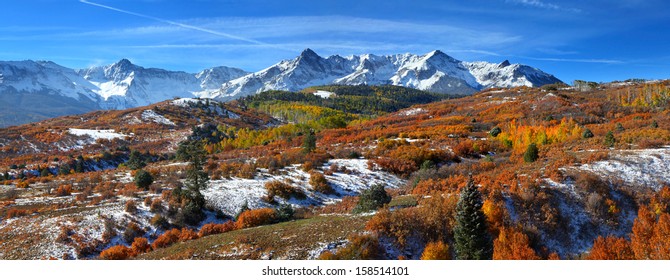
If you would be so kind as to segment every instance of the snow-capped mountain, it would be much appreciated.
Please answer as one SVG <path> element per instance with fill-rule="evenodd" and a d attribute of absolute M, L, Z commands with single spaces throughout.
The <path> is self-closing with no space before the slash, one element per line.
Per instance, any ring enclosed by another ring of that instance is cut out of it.
<path fill-rule="evenodd" d="M 378 56 L 369 54 L 344 57 L 337 55 L 324 58 L 307 48 L 295 59 L 282 61 L 270 67 L 224 83 L 220 90 L 211 95 L 224 101 L 269 90 L 299 90 L 306 87 L 325 84 L 370 85 L 389 84 L 448 94 L 469 94 L 485 88 L 498 87 L 535 86 L 559 82 L 557 78 L 538 69 L 523 65 L 511 64 L 507 61 L 499 64 L 484 62 L 465 62 L 457 60 L 438 50 L 423 55 L 405 54 Z"/>
<path fill-rule="evenodd" d="M 197 73 L 190 73 L 137 66 L 125 58 L 111 65 L 75 70 L 64 67 L 52 62 L 38 61 L 18 61 L 0 62 L 0 127 L 30 122 L 63 115 L 83 113 L 100 109 L 124 109 L 152 104 L 177 97 L 201 97 L 214 98 L 225 101 L 269 90 L 299 90 L 311 86 L 331 84 L 362 85 L 376 85 L 389 84 L 448 94 L 468 94 L 491 87 L 539 86 L 560 81 L 553 76 L 533 67 L 505 62 L 498 64 L 483 62 L 462 62 L 438 50 L 422 55 L 405 54 L 379 56 L 371 54 L 344 56 L 335 55 L 325 58 L 318 55 L 310 49 L 306 49 L 295 59 L 283 61 L 255 73 L 249 73 L 237 68 L 221 67 L 210 68 Z"/>
<path fill-rule="evenodd" d="M 111 65 L 78 70 L 78 74 L 95 86 L 94 92 L 102 98 L 100 106 L 106 109 L 123 109 L 147 105 L 178 97 L 206 97 L 210 92 L 219 88 L 225 82 L 248 73 L 240 69 L 224 67 L 219 67 L 208 69 L 196 74 L 152 68 L 145 68 L 132 64 L 127 58 L 116 63 Z"/>

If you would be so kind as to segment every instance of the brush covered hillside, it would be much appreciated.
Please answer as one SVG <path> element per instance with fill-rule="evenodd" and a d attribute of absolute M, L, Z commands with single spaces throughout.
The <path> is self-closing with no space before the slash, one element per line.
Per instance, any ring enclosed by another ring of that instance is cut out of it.
<path fill-rule="evenodd" d="M 485 258 L 502 259 L 670 259 L 666 237 L 670 221 L 670 148 L 669 81 L 607 84 L 579 90 L 553 85 L 537 88 L 490 89 L 467 97 L 444 100 L 428 93 L 398 87 L 330 86 L 309 88 L 299 92 L 267 92 L 224 104 L 206 100 L 174 100 L 127 111 L 101 111 L 0 130 L 3 152 L 0 191 L 0 258 L 5 259 L 131 259 L 467 259 L 469 252 L 463 246 L 464 201 L 473 201 L 483 221 L 478 231 Z"/>

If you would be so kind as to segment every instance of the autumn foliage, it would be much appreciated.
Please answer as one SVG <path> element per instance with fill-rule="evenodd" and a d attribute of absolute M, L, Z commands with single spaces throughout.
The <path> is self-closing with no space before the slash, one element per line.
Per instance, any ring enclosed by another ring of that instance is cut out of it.
<path fill-rule="evenodd" d="M 236 222 L 236 228 L 240 229 L 254 227 L 273 223 L 276 219 L 276 215 L 274 209 L 268 208 L 262 208 L 258 209 L 249 210 L 245 211 L 240 214 Z"/>
<path fill-rule="evenodd" d="M 99 259 L 106 260 L 124 260 L 130 258 L 133 254 L 133 250 L 125 246 L 121 245 L 117 245 L 112 247 L 111 247 L 101 252 Z"/>
<path fill-rule="evenodd" d="M 432 242 L 427 244 L 421 256 L 421 260 L 448 260 L 452 258 L 450 253 L 448 244 L 441 241 L 436 242 Z"/>
<path fill-rule="evenodd" d="M 497 239 L 494 240 L 493 259 L 496 260 L 536 260 L 540 259 L 534 250 L 530 246 L 528 237 L 524 233 L 512 228 L 502 228 Z"/>
<path fill-rule="evenodd" d="M 631 247 L 630 242 L 623 238 L 619 238 L 611 236 L 605 237 L 599 236 L 595 241 L 593 246 L 590 252 L 585 258 L 588 260 L 631 260 L 635 259 L 635 255 Z"/>
<path fill-rule="evenodd" d="M 202 237 L 215 234 L 219 234 L 231 231 L 236 229 L 236 224 L 232 221 L 228 221 L 222 224 L 217 224 L 211 223 L 203 225 L 198 233 L 198 237 Z"/>

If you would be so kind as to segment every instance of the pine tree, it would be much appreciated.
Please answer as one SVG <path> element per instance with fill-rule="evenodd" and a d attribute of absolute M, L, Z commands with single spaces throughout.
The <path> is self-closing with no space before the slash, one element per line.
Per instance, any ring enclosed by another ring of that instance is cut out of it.
<path fill-rule="evenodd" d="M 148 172 L 144 170 L 141 169 L 136 172 L 134 180 L 135 184 L 140 188 L 145 189 L 149 188 L 147 187 L 152 184 L 154 180 L 153 176 Z"/>
<path fill-rule="evenodd" d="M 590 138 L 594 137 L 594 134 L 587 128 L 586 128 L 583 133 L 582 136 L 584 138 Z"/>
<path fill-rule="evenodd" d="M 538 158 L 538 149 L 535 143 L 531 143 L 527 148 L 523 156 L 525 162 L 529 163 L 531 162 L 535 162 Z"/>
<path fill-rule="evenodd" d="M 315 150 L 316 148 L 316 137 L 313 131 L 310 128 L 306 134 L 303 139 L 303 145 L 302 143 L 303 152 L 305 153 L 309 153 Z"/>
<path fill-rule="evenodd" d="M 456 209 L 456 225 L 454 229 L 455 249 L 458 259 L 465 260 L 475 260 L 492 259 L 493 249 L 492 237 L 488 234 L 486 217 L 482 210 L 482 200 L 481 195 L 471 177 L 461 192 L 461 193 Z"/>
<path fill-rule="evenodd" d="M 613 131 L 608 131 L 608 132 L 605 137 L 604 142 L 605 146 L 609 147 L 613 147 L 616 142 L 616 140 L 612 132 Z"/>
<path fill-rule="evenodd" d="M 205 157 L 203 148 L 199 143 L 189 141 L 182 143 L 185 153 L 184 155 L 186 160 L 190 162 L 186 173 L 185 188 L 182 192 L 182 196 L 186 199 L 186 203 L 182 210 L 185 222 L 189 224 L 198 224 L 204 217 L 203 211 L 205 204 L 205 198 L 201 191 L 208 187 L 209 175 L 204 171 Z"/>
<path fill-rule="evenodd" d="M 129 158 L 130 159 L 126 162 L 126 166 L 131 169 L 134 170 L 142 168 L 146 166 L 146 164 L 144 161 L 140 152 L 136 150 L 134 150 L 130 153 Z"/>

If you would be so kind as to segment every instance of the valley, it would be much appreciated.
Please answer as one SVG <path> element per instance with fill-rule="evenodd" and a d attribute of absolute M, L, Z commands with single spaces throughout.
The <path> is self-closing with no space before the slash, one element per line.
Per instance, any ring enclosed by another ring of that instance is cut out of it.
<path fill-rule="evenodd" d="M 459 97 L 391 85 L 313 86 L 297 91 L 268 91 L 227 102 L 206 98 L 174 98 L 140 107 L 118 110 L 102 110 L 0 129 L 0 259 L 428 259 L 436 255 L 456 259 L 459 197 L 467 185 L 473 184 L 481 195 L 481 210 L 487 226 L 483 235 L 490 236 L 492 259 L 668 259 L 664 253 L 651 248 L 663 248 L 669 205 L 670 125 L 668 81 L 605 83 L 585 89 L 559 84 L 490 88 Z"/>

